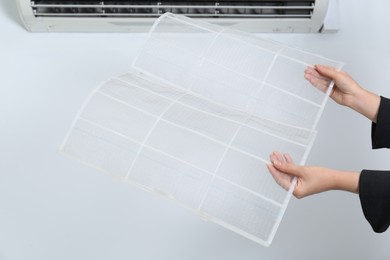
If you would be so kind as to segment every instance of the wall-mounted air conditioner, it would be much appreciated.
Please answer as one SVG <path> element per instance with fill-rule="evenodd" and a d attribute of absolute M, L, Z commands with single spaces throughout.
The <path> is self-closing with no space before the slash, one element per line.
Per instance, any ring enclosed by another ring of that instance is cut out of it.
<path fill-rule="evenodd" d="M 277 0 L 271 1 L 263 0 L 153 0 L 110 0 L 104 1 L 82 0 L 17 0 L 21 17 L 27 29 L 33 32 L 67 31 L 72 32 L 143 32 L 149 29 L 155 18 L 166 12 L 182 14 L 209 22 L 251 32 L 319 32 L 323 26 L 330 0 Z"/>

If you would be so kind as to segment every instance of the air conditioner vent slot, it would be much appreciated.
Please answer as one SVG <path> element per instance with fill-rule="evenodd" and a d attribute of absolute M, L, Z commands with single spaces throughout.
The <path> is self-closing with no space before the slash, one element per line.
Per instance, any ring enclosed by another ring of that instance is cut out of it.
<path fill-rule="evenodd" d="M 316 1 L 303 0 L 301 1 L 291 1 L 286 0 L 282 1 L 265 1 L 257 0 L 235 1 L 230 0 L 216 1 L 204 0 L 192 1 L 178 0 L 160 1 L 122 1 L 118 0 L 110 1 L 76 1 L 56 0 L 52 1 L 48 0 L 36 0 L 31 2 L 31 6 L 35 17 L 109 17 L 113 18 L 134 17 L 157 17 L 166 12 L 170 12 L 178 14 L 184 14 L 191 17 L 214 18 L 280 18 L 302 19 L 304 18 L 311 19 Z"/>

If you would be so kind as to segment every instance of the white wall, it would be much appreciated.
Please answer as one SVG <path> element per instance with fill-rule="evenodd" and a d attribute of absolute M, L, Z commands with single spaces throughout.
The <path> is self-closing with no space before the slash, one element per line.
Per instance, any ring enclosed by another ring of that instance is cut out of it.
<path fill-rule="evenodd" d="M 124 34 L 33 34 L 26 32 L 19 22 L 14 0 L 0 0 L 0 253 L 0 260 L 49 259 L 187 259 L 388 259 L 390 252 L 390 232 L 376 235 L 365 221 L 357 195 L 334 191 L 299 200 L 292 200 L 271 247 L 265 248 L 218 226 L 201 220 L 196 216 L 175 204 L 112 179 L 59 154 L 58 149 L 74 117 L 87 94 L 100 82 L 129 68 L 131 60 L 142 41 L 144 35 Z M 390 2 L 386 0 L 371 1 L 355 0 L 341 0 L 340 4 L 341 12 L 341 30 L 335 34 L 269 34 L 264 36 L 347 63 L 345 69 L 364 86 L 374 92 L 390 97 Z M 319 134 L 307 163 L 348 170 L 375 169 L 390 169 L 389 157 L 390 151 L 382 150 L 372 151 L 370 141 L 370 123 L 364 118 L 330 101 L 318 126 Z"/>

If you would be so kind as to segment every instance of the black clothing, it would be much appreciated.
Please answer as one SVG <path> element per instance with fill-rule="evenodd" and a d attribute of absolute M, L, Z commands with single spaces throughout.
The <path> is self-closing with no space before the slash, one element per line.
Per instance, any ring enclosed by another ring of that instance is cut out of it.
<path fill-rule="evenodd" d="M 390 99 L 384 98 L 386 97 L 381 97 L 380 105 L 379 108 L 377 116 L 377 121 L 376 123 L 372 123 L 371 133 L 372 147 L 373 149 L 384 148 L 390 148 Z"/>
<path fill-rule="evenodd" d="M 375 232 L 382 232 L 386 231 L 390 224 L 390 171 L 362 170 L 359 181 L 359 195 L 363 212 L 365 217 L 372 227 Z M 390 148 L 390 100 L 381 96 L 380 106 L 378 111 L 376 123 L 372 123 L 371 131 L 372 149 L 385 148 Z"/>

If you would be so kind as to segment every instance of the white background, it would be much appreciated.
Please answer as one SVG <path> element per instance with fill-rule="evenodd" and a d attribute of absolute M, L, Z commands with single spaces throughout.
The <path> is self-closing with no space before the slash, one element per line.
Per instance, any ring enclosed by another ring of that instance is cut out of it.
<path fill-rule="evenodd" d="M 58 149 L 84 99 L 101 82 L 128 69 L 135 54 L 144 39 L 144 34 L 29 34 L 20 23 L 14 0 L 0 0 L 0 248 L 0 260 L 51 259 L 170 259 L 257 259 L 388 259 L 390 255 L 390 231 L 383 234 L 374 233 L 364 218 L 357 195 L 336 191 L 328 192 L 300 200 L 292 199 L 271 247 L 266 248 L 212 223 L 206 222 L 176 204 L 113 179 L 58 153 Z M 379 94 L 390 97 L 390 1 L 341 0 L 340 5 L 340 31 L 334 34 L 269 34 L 265 36 L 302 49 L 346 62 L 345 70 L 366 88 Z M 350 110 L 329 102 L 318 127 L 319 133 L 307 163 L 341 169 L 359 171 L 363 169 L 390 169 L 389 150 L 371 150 L 369 121 Z"/>

